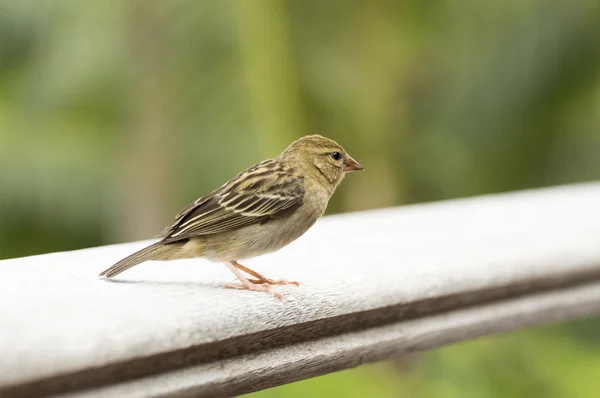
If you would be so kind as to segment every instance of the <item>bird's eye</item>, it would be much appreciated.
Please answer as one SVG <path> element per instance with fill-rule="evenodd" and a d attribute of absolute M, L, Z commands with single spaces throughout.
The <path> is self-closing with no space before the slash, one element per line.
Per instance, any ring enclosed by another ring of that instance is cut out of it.
<path fill-rule="evenodd" d="M 341 154 L 338 152 L 333 152 L 331 155 L 332 158 L 337 161 L 341 159 Z"/>

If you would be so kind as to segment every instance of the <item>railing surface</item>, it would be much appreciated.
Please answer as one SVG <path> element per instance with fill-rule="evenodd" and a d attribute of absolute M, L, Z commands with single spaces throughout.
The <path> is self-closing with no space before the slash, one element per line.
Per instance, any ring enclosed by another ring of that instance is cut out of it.
<path fill-rule="evenodd" d="M 148 243 L 144 242 L 0 261 L 0 397 L 32 397 L 63 393 L 94 396 L 227 396 L 262 389 L 416 350 L 421 350 L 493 333 L 600 313 L 600 183 L 577 185 L 333 216 L 322 219 L 302 238 L 277 253 L 243 263 L 270 277 L 301 281 L 301 287 L 277 287 L 290 301 L 281 301 L 262 293 L 221 289 L 233 279 L 225 266 L 201 260 L 144 263 L 110 281 L 99 279 L 97 274 L 115 261 Z"/>

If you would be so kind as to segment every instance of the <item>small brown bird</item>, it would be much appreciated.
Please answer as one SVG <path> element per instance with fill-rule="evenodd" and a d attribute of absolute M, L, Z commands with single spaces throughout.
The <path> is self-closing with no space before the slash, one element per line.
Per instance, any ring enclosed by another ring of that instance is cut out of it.
<path fill-rule="evenodd" d="M 347 172 L 363 170 L 362 166 L 357 162 L 336 142 L 319 135 L 310 135 L 293 142 L 276 158 L 263 161 L 245 170 L 216 190 L 188 205 L 177 214 L 175 221 L 162 232 L 162 240 L 127 257 L 101 273 L 100 276 L 111 278 L 132 267 L 148 260 L 170 260 L 203 257 L 213 261 L 223 262 L 240 281 L 241 285 L 225 285 L 226 288 L 242 289 L 269 293 L 279 298 L 284 297 L 271 289 L 270 285 L 299 284 L 282 280 L 272 280 L 240 264 L 237 260 L 250 258 L 278 250 L 292 242 L 306 232 L 324 213 L 329 200 Z M 250 275 L 255 279 L 247 278 L 243 273 Z"/>

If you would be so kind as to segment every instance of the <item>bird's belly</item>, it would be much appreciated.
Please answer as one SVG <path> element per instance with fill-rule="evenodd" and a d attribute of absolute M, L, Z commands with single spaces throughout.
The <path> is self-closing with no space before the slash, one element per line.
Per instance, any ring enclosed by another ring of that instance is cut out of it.
<path fill-rule="evenodd" d="M 257 224 L 242 228 L 234 232 L 206 236 L 207 242 L 207 246 L 204 256 L 216 261 L 231 260 L 238 260 L 250 258 L 276 251 L 282 248 L 295 240 L 307 231 L 316 221 L 317 217 L 305 218 L 294 217 L 282 219 L 276 219 L 263 224 Z"/>

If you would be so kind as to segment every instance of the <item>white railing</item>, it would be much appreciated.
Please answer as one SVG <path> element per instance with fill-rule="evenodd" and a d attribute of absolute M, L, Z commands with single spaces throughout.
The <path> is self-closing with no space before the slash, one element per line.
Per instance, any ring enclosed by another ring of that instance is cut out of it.
<path fill-rule="evenodd" d="M 279 252 L 243 263 L 271 277 L 301 281 L 301 287 L 279 287 L 289 300 L 282 301 L 261 293 L 221 289 L 233 279 L 226 267 L 201 260 L 183 260 L 165 263 L 149 262 L 133 268 L 111 282 L 97 278 L 99 271 L 148 242 L 143 242 L 0 261 L 0 397 L 35 397 L 58 393 L 97 396 L 227 396 L 266 388 L 417 350 L 421 350 L 493 333 L 600 313 L 600 184 L 586 184 L 325 217 L 301 239 Z"/>

